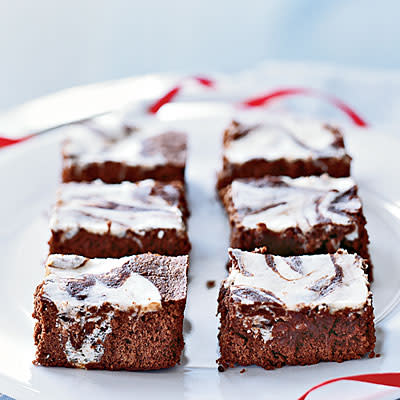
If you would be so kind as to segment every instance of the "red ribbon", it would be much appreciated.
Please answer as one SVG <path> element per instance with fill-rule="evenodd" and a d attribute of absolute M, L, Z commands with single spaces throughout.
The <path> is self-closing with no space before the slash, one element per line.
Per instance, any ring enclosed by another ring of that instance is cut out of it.
<path fill-rule="evenodd" d="M 240 107 L 250 108 L 266 106 L 271 101 L 277 99 L 295 95 L 304 95 L 319 98 L 327 101 L 338 108 L 351 118 L 354 124 L 361 127 L 367 127 L 368 125 L 365 120 L 360 117 L 352 108 L 342 101 L 335 97 L 318 91 L 313 89 L 303 88 L 285 88 L 281 89 L 275 90 L 264 95 L 248 99 L 237 104 Z M 215 88 L 215 81 L 206 77 L 198 76 L 194 76 L 185 79 L 184 81 L 168 91 L 168 92 L 151 104 L 146 110 L 151 114 L 156 114 L 164 105 L 173 101 L 182 90 L 185 82 L 189 79 L 195 81 L 199 84 L 205 87 L 211 88 Z M 0 148 L 19 143 L 28 139 L 35 135 L 29 135 L 24 137 L 16 139 L 11 139 L 4 137 L 0 137 Z"/>
<path fill-rule="evenodd" d="M 339 381 L 352 381 L 368 383 L 387 386 L 395 387 L 400 388 L 400 373 L 377 373 L 375 374 L 367 374 L 352 376 L 336 378 L 328 380 L 317 385 L 308 390 L 307 392 L 298 398 L 298 400 L 305 400 L 308 395 L 315 390 L 323 386 Z"/>
<path fill-rule="evenodd" d="M 152 104 L 148 107 L 148 112 L 152 114 L 156 114 L 160 109 L 162 107 L 166 104 L 169 103 L 178 95 L 182 88 L 182 86 L 176 86 L 159 99 Z"/>
<path fill-rule="evenodd" d="M 22 142 L 27 140 L 34 136 L 35 135 L 28 135 L 20 138 L 14 139 L 4 137 L 0 137 L 0 148 L 8 146 Z"/>
<path fill-rule="evenodd" d="M 183 88 L 183 83 L 173 88 L 160 98 L 148 107 L 148 112 L 152 114 L 156 114 L 159 110 L 162 107 L 166 104 L 171 102 L 181 91 Z M 215 82 L 208 78 L 196 76 L 189 78 L 194 80 L 203 86 L 211 88 L 215 87 Z"/>
<path fill-rule="evenodd" d="M 355 125 L 362 127 L 367 127 L 368 125 L 366 121 L 361 117 L 349 106 L 338 98 L 318 91 L 314 89 L 304 88 L 284 88 L 282 89 L 275 90 L 264 95 L 248 99 L 239 103 L 238 106 L 241 107 L 249 108 L 266 106 L 270 101 L 281 98 L 296 95 L 305 95 L 322 99 L 330 103 L 348 115 Z M 170 102 L 179 94 L 182 89 L 182 85 L 178 85 L 172 89 L 159 99 L 149 106 L 148 111 L 154 114 L 158 112 L 161 107 Z M 214 82 L 208 78 L 194 77 L 196 81 L 204 86 L 210 87 L 214 87 Z"/>
<path fill-rule="evenodd" d="M 338 108 L 350 117 L 353 122 L 358 126 L 363 127 L 367 127 L 368 125 L 365 120 L 360 117 L 355 111 L 342 101 L 335 97 L 318 91 L 313 89 L 303 88 L 285 88 L 281 89 L 275 90 L 264 95 L 253 98 L 248 99 L 240 103 L 239 106 L 248 108 L 253 107 L 259 107 L 267 105 L 271 101 L 279 98 L 291 96 L 296 95 L 304 95 L 319 98 L 327 101 Z"/>

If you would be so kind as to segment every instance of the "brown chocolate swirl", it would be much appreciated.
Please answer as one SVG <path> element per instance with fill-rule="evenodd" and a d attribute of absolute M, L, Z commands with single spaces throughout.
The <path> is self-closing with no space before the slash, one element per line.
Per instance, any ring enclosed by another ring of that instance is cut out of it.
<path fill-rule="evenodd" d="M 232 289 L 231 291 L 233 299 L 236 301 L 248 302 L 248 301 L 256 303 L 271 304 L 283 305 L 283 303 L 275 294 L 270 291 L 260 288 L 241 287 L 237 287 Z"/>
<path fill-rule="evenodd" d="M 311 290 L 318 293 L 322 297 L 327 295 L 339 285 L 342 284 L 343 276 L 343 270 L 341 266 L 337 263 L 335 259 L 335 255 L 330 254 L 330 258 L 335 270 L 335 275 L 329 277 L 324 277 L 317 281 L 311 286 L 308 288 Z"/>
<path fill-rule="evenodd" d="M 108 234 L 122 236 L 132 233 L 140 233 L 155 229 L 173 229 L 184 232 L 188 212 L 184 197 L 183 186 L 180 182 L 163 183 L 152 180 L 145 180 L 136 183 L 124 182 L 120 184 L 107 184 L 97 181 L 90 183 L 71 183 L 63 184 L 59 192 L 59 199 L 51 220 L 50 225 L 53 232 L 62 232 L 69 237 L 74 236 L 81 229 L 97 234 Z"/>
<path fill-rule="evenodd" d="M 259 304 L 258 310 L 268 310 L 276 312 L 278 304 L 282 309 L 297 310 L 304 308 L 310 309 L 322 307 L 334 310 L 346 308 L 362 309 L 368 299 L 369 294 L 367 277 L 364 272 L 364 261 L 358 255 L 348 254 L 345 250 L 340 250 L 334 254 L 325 254 L 306 256 L 283 257 L 239 250 L 231 248 L 230 255 L 232 262 L 230 273 L 223 286 L 224 290 L 230 291 L 234 304 L 239 303 L 238 307 L 248 307 L 252 304 Z"/>
<path fill-rule="evenodd" d="M 275 232 L 282 232 L 295 229 L 301 234 L 305 234 L 314 229 L 324 230 L 328 232 L 336 227 L 345 227 L 346 234 L 355 231 L 357 224 L 357 216 L 363 208 L 357 193 L 357 186 L 351 178 L 332 178 L 326 175 L 297 178 L 293 179 L 289 177 L 266 177 L 258 179 L 239 179 L 234 181 L 228 191 L 229 200 L 232 204 L 231 219 L 236 225 L 240 225 L 248 229 L 265 229 Z"/>

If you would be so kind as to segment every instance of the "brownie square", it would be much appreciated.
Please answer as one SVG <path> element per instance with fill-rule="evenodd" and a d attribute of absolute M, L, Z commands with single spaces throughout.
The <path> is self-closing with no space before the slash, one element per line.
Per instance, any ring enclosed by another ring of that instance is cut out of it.
<path fill-rule="evenodd" d="M 232 121 L 224 133 L 223 142 L 224 146 L 223 153 L 223 168 L 218 177 L 217 189 L 220 189 L 230 183 L 235 179 L 251 177 L 256 178 L 268 175 L 276 176 L 285 175 L 293 178 L 302 176 L 319 175 L 326 173 L 334 177 L 345 177 L 350 175 L 350 168 L 351 158 L 345 151 L 342 133 L 336 128 L 318 121 L 292 118 L 293 117 L 275 118 L 271 117 L 258 123 Z"/>
<path fill-rule="evenodd" d="M 47 366 L 75 367 L 91 369 L 125 370 L 151 370 L 171 367 L 179 363 L 184 344 L 182 332 L 183 319 L 186 300 L 188 256 L 171 257 L 147 254 L 117 259 L 90 259 L 75 255 L 50 255 L 46 264 L 46 278 L 37 288 L 35 294 L 33 317 L 37 319 L 34 334 L 34 338 L 37 348 L 35 364 Z"/>
<path fill-rule="evenodd" d="M 224 367 L 232 367 L 236 365 L 257 365 L 269 370 L 287 365 L 304 365 L 313 364 L 323 361 L 342 361 L 360 358 L 374 350 L 375 338 L 374 319 L 371 294 L 367 278 L 364 272 L 365 262 L 360 256 L 339 249 L 335 254 L 305 256 L 283 257 L 244 251 L 231 248 L 229 252 L 231 266 L 229 276 L 221 285 L 218 308 L 221 322 L 219 340 L 221 358 L 217 361 Z"/>
<path fill-rule="evenodd" d="M 77 181 L 91 181 L 100 179 L 107 183 L 118 183 L 125 180 L 133 182 L 150 178 L 161 181 L 170 181 L 177 180 L 184 181 L 187 145 L 187 137 L 185 133 L 170 131 L 164 131 L 158 125 L 144 129 L 137 128 L 119 115 L 110 114 L 67 127 L 67 138 L 63 147 L 63 170 L 62 177 L 64 182 Z"/>
<path fill-rule="evenodd" d="M 368 247 L 369 239 L 365 226 L 366 220 L 363 214 L 362 203 L 358 195 L 357 186 L 352 178 L 333 178 L 325 174 L 321 176 L 293 178 L 285 176 L 234 180 L 232 184 L 221 190 L 221 196 L 229 217 L 231 228 L 231 247 L 249 251 L 266 245 L 269 253 L 284 256 L 323 253 L 332 253 L 341 247 L 352 253 L 357 253 L 370 262 Z M 372 280 L 372 266 L 369 262 L 368 274 Z"/>
<path fill-rule="evenodd" d="M 172 256 L 188 254 L 191 248 L 186 227 L 188 214 L 183 185 L 180 181 L 165 183 L 151 180 L 146 180 L 135 183 L 125 182 L 118 184 L 105 184 L 100 181 L 89 183 L 63 183 L 58 193 L 58 200 L 53 212 L 50 222 L 50 226 L 52 235 L 49 242 L 50 253 L 69 254 L 79 254 L 90 258 L 101 257 L 110 257 L 117 258 L 129 255 L 149 252 Z"/>

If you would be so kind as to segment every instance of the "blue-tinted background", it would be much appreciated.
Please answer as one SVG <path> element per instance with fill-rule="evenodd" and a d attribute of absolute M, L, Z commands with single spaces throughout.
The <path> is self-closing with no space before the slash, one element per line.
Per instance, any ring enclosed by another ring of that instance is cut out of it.
<path fill-rule="evenodd" d="M 144 73 L 165 71 L 206 72 L 210 71 L 233 72 L 251 67 L 262 61 L 271 59 L 316 61 L 367 68 L 398 68 L 400 64 L 399 40 L 400 34 L 400 2 L 395 0 L 245 0 L 167 0 L 72 0 L 68 1 L 40 0 L 0 0 L 0 110 L 38 96 L 71 86 Z"/>

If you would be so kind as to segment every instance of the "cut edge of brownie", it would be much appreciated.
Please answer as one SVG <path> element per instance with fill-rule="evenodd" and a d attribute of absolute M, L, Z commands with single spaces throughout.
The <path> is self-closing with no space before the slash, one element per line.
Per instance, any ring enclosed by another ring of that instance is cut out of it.
<path fill-rule="evenodd" d="M 79 254 L 86 257 L 93 258 L 118 258 L 131 255 L 135 255 L 147 252 L 169 256 L 187 255 L 191 249 L 191 244 L 186 230 L 181 232 L 174 229 L 157 229 L 149 230 L 143 235 L 132 232 L 128 232 L 126 237 L 120 237 L 109 234 L 98 234 L 89 232 L 81 228 L 75 235 L 70 238 L 64 238 L 64 231 L 53 231 L 49 243 L 49 254 Z"/>
<path fill-rule="evenodd" d="M 341 362 L 353 359 L 360 359 L 374 350 L 375 342 L 374 318 L 372 305 L 366 305 L 361 315 L 351 309 L 344 309 L 331 314 L 328 310 L 304 309 L 300 312 L 288 311 L 282 319 L 274 325 L 273 329 L 279 336 L 271 340 L 264 341 L 262 335 L 253 333 L 244 327 L 240 320 L 234 317 L 229 296 L 221 287 L 218 310 L 220 314 L 221 327 L 218 336 L 220 347 L 220 357 L 216 362 L 226 368 L 240 366 L 256 365 L 266 369 L 272 369 L 279 368 L 285 365 L 310 365 L 325 361 Z"/>
<path fill-rule="evenodd" d="M 130 370 L 134 371 L 170 368 L 180 363 L 181 354 L 184 347 L 184 341 L 182 332 L 183 324 L 183 318 L 186 300 L 181 300 L 177 302 L 163 302 L 162 309 L 154 312 L 148 312 L 138 316 L 135 312 L 123 312 L 119 310 L 112 310 L 112 307 L 105 307 L 96 314 L 102 321 L 106 321 L 108 313 L 112 311 L 114 315 L 111 322 L 112 334 L 107 336 L 103 344 L 104 352 L 100 361 L 86 364 L 74 364 L 68 361 L 59 337 L 68 340 L 57 326 L 57 309 L 53 303 L 41 298 L 39 285 L 35 295 L 35 306 L 33 316 L 37 320 L 34 330 L 34 340 L 37 347 L 34 364 L 43 366 L 114 370 Z M 93 328 L 89 322 L 81 328 L 75 327 L 70 331 L 71 337 L 75 337 L 79 340 L 84 331 L 89 331 Z"/>
<path fill-rule="evenodd" d="M 185 166 L 176 166 L 169 164 L 162 166 L 149 167 L 131 166 L 127 166 L 121 163 L 113 162 L 109 161 L 104 163 L 90 163 L 83 167 L 72 164 L 68 161 L 64 161 L 62 173 L 62 180 L 64 183 L 73 182 L 90 182 L 99 179 L 105 183 L 114 184 L 126 181 L 135 182 L 148 179 L 152 179 L 163 182 L 180 181 L 183 183 L 185 182 Z"/>
<path fill-rule="evenodd" d="M 268 161 L 261 159 L 255 159 L 242 164 L 231 164 L 228 160 L 224 159 L 224 166 L 217 176 L 217 193 L 236 179 L 249 178 L 261 178 L 265 176 L 287 176 L 294 178 L 305 176 L 319 176 L 325 173 L 333 177 L 337 178 L 350 176 L 350 171 L 351 157 L 347 155 L 342 158 L 320 158 L 312 160 L 301 160 L 289 161 L 282 159 L 272 161 Z"/>

